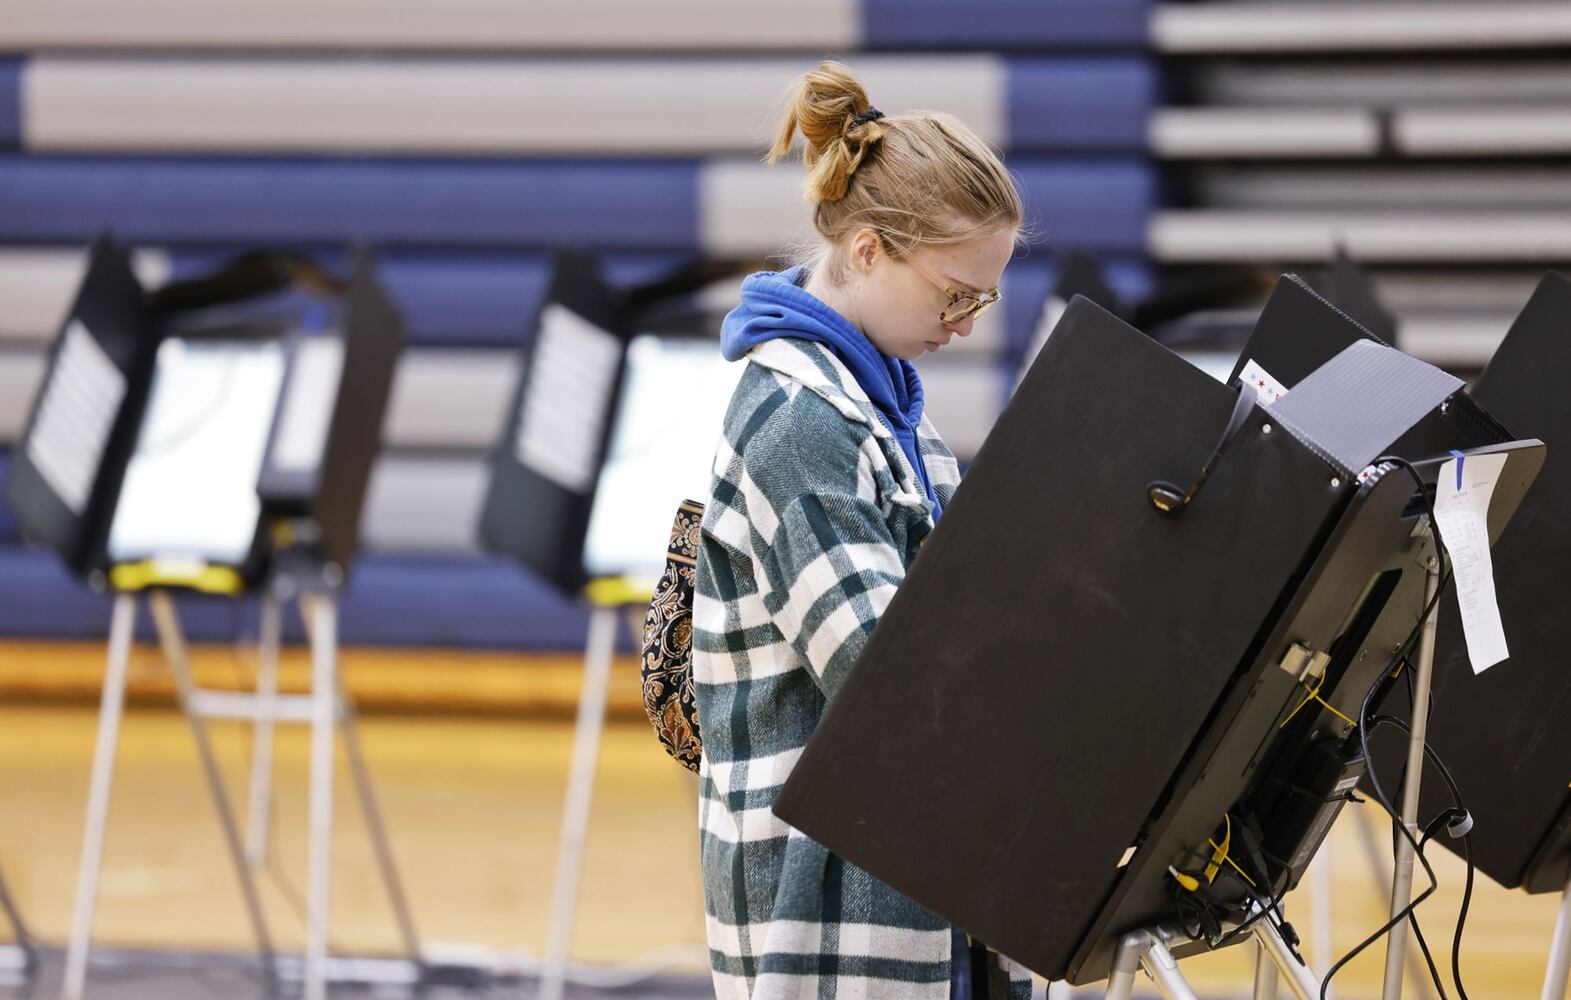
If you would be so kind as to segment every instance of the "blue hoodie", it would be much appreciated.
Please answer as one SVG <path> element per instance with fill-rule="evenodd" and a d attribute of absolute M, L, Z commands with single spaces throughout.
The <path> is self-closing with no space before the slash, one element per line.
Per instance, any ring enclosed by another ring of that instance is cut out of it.
<path fill-rule="evenodd" d="M 932 506 L 935 522 L 942 512 L 917 444 L 917 428 L 922 416 L 924 396 L 918 373 L 910 361 L 888 357 L 844 317 L 802 287 L 809 273 L 806 267 L 799 267 L 780 272 L 760 271 L 749 276 L 743 281 L 741 304 L 724 318 L 721 334 L 722 351 L 727 360 L 740 360 L 756 345 L 781 336 L 823 343 L 835 353 L 865 392 L 911 464 Z"/>

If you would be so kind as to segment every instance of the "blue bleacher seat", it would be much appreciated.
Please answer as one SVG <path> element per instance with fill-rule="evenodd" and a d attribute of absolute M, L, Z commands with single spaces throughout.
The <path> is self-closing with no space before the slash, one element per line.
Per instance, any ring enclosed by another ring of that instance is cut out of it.
<path fill-rule="evenodd" d="M 862 0 L 863 32 L 866 46 L 873 49 L 994 49 L 1141 48 L 1147 36 L 1149 0 L 973 0 L 959 5 L 950 0 Z"/>
<path fill-rule="evenodd" d="M 0 158 L 0 242 L 85 242 L 106 225 L 127 241 L 157 243 L 342 243 L 357 239 L 376 243 L 485 247 L 606 246 L 685 249 L 697 247 L 697 172 L 692 161 L 631 162 L 521 161 L 456 163 L 425 160 L 359 159 L 301 159 L 289 160 L 30 156 Z"/>
<path fill-rule="evenodd" d="M 701 250 L 699 168 L 693 161 L 623 162 L 524 161 L 450 162 L 423 160 L 282 160 L 47 157 L 0 157 L 0 243 L 84 243 L 107 226 L 127 241 L 174 244 L 323 244 L 365 240 L 374 245 L 513 249 L 558 246 L 677 251 Z M 1141 159 L 1070 160 L 1021 158 L 1011 159 L 1045 244 L 1072 243 L 1103 251 L 1132 252 L 1142 249 L 1155 190 L 1154 168 Z M 761 233 L 760 253 L 785 241 L 790 234 Z"/>
<path fill-rule="evenodd" d="M 1146 148 L 1148 117 L 1157 95 L 1157 73 L 1149 62 L 1139 58 L 1095 59 L 1020 60 L 1009 63 L 1007 106 L 1010 149 L 1039 150 L 1138 151 Z M 1044 11 L 1056 5 L 1045 4 Z"/>

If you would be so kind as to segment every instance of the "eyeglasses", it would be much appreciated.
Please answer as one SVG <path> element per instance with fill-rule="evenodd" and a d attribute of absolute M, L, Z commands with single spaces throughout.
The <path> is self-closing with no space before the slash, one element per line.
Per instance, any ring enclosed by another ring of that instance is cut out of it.
<path fill-rule="evenodd" d="M 906 252 L 899 259 L 910 265 L 951 298 L 949 303 L 940 314 L 941 322 L 948 324 L 956 323 L 968 317 L 979 317 L 1001 299 L 1001 294 L 996 287 L 987 292 L 967 292 L 956 289 L 927 267 L 919 262 L 913 254 Z"/>

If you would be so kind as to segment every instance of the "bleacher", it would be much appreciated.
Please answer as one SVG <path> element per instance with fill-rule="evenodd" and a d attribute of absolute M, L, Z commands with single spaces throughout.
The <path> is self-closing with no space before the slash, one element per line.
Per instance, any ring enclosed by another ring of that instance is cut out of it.
<path fill-rule="evenodd" d="M 1034 247 L 1006 271 L 1003 302 L 968 340 L 922 366 L 933 417 L 962 458 L 975 451 L 1003 403 L 1055 279 L 1054 251 L 1072 246 L 1098 255 L 1119 294 L 1137 300 L 1165 273 L 1213 263 L 1312 268 L 1341 246 L 1369 265 L 1415 354 L 1475 369 L 1521 304 L 1536 270 L 1571 259 L 1571 10 L 1559 3 L 1148 3 L 1143 0 L 815 0 L 789 5 L 686 0 L 658 5 L 618 0 L 513 4 L 503 0 L 282 2 L 241 9 L 207 0 L 12 0 L 0 22 L 0 450 L 19 436 L 55 328 L 81 271 L 85 243 L 105 227 L 140 248 L 138 263 L 149 286 L 207 271 L 246 248 L 288 246 L 341 270 L 350 243 L 369 244 L 410 327 L 363 522 L 366 548 L 343 611 L 346 642 L 572 648 L 582 642 L 583 613 L 514 566 L 480 555 L 475 535 L 488 450 L 497 437 L 553 247 L 591 248 L 623 285 L 659 277 L 699 259 L 753 266 L 807 231 L 798 170 L 759 162 L 786 83 L 828 53 L 849 59 L 881 108 L 951 110 L 1005 150 L 1030 206 Z M 0 510 L 0 635 L 102 635 L 108 601 L 73 582 L 47 554 L 23 547 L 13 519 Z M 213 640 L 247 632 L 254 610 L 213 604 L 187 615 L 193 636 Z"/>
<path fill-rule="evenodd" d="M 807 231 L 797 168 L 767 169 L 759 159 L 787 83 L 829 52 L 850 58 L 882 108 L 950 110 L 1007 151 L 1032 207 L 1040 245 L 1005 275 L 1006 302 L 962 348 L 925 366 L 934 417 L 961 454 L 975 451 L 999 409 L 1054 277 L 1050 246 L 1076 244 L 1101 253 L 1121 291 L 1139 296 L 1151 281 L 1143 250 L 1158 179 L 1143 149 L 1158 77 L 1147 45 L 1144 1 L 973 4 L 962 19 L 945 3 L 821 2 L 792 5 L 602 2 L 517 5 L 481 0 L 453 4 L 283 3 L 245 11 L 195 0 L 125 6 L 77 0 L 10 5 L 0 24 L 0 403 L 0 444 L 18 438 L 47 348 L 82 268 L 82 246 L 105 227 L 135 246 L 148 285 L 201 273 L 244 248 L 285 246 L 341 268 L 350 242 L 368 243 L 410 327 L 362 525 L 366 548 L 342 613 L 346 642 L 568 649 L 582 644 L 584 613 L 515 566 L 480 554 L 475 529 L 487 477 L 486 454 L 498 435 L 554 247 L 591 248 L 619 284 L 653 279 L 700 258 L 752 267 Z M 0 635 L 102 635 L 108 602 L 70 579 L 48 554 L 23 548 L 10 518 L 0 521 Z M 193 638 L 221 639 L 254 631 L 254 609 L 196 601 L 186 617 Z"/>
<path fill-rule="evenodd" d="M 1150 39 L 1164 55 L 1165 102 L 1152 116 L 1150 150 L 1163 164 L 1165 204 L 1150 218 L 1147 247 L 1154 261 L 1167 268 L 1227 264 L 1312 269 L 1340 247 L 1372 271 L 1378 293 L 1397 319 L 1401 347 L 1466 374 L 1482 368 L 1543 269 L 1571 262 L 1571 21 L 1571 7 L 1557 3 L 1434 2 L 1174 3 L 1153 7 Z"/>

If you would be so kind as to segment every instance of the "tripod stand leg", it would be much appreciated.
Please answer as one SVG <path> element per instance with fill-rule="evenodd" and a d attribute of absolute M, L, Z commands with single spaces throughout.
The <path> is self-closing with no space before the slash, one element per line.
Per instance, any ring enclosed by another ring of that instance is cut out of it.
<path fill-rule="evenodd" d="M 304 983 L 304 1000 L 326 1000 L 328 947 L 327 942 L 331 880 L 335 718 L 338 686 L 336 657 L 337 635 L 336 603 L 330 596 L 314 595 L 301 598 L 303 609 L 308 601 L 312 666 L 311 751 L 309 813 L 308 907 Z"/>
<path fill-rule="evenodd" d="M 276 976 L 275 957 L 252 871 L 247 862 L 237 823 L 211 743 L 205 720 L 192 703 L 196 689 L 176 611 L 167 593 L 156 591 L 149 596 L 149 604 L 166 661 L 174 678 L 181 707 L 188 722 L 202 762 L 205 777 L 217 808 L 227 847 L 236 869 L 249 918 L 252 924 L 264 972 L 271 982 Z"/>
<path fill-rule="evenodd" d="M 1391 898 L 1391 883 L 1375 833 L 1367 814 L 1363 809 L 1354 808 L 1348 811 L 1351 815 L 1369 870 L 1371 882 L 1375 887 L 1382 902 Z M 1423 959 L 1418 953 L 1410 950 L 1407 955 L 1408 974 L 1417 985 L 1417 995 L 1430 1000 L 1434 995 Z M 1322 969 L 1330 966 L 1317 963 Z"/>
<path fill-rule="evenodd" d="M 136 598 L 122 593 L 116 597 L 112 612 L 106 673 L 102 688 L 98 730 L 91 775 L 72 927 L 68 946 L 62 990 L 63 1000 L 80 1000 L 84 992 L 87 963 L 112 783 L 136 610 Z"/>
<path fill-rule="evenodd" d="M 1131 1000 L 1136 974 L 1139 969 L 1141 956 L 1151 938 L 1148 932 L 1140 931 L 1123 936 L 1116 950 L 1104 1000 Z"/>
<path fill-rule="evenodd" d="M 1270 960 L 1297 1000 L 1319 1000 L 1320 980 L 1298 958 L 1283 938 L 1276 923 L 1268 916 L 1253 923 L 1250 928 L 1259 948 L 1259 955 Z"/>
<path fill-rule="evenodd" d="M 269 594 L 263 597 L 260 608 L 259 655 L 256 691 L 257 711 L 254 723 L 247 818 L 246 853 L 253 867 L 263 867 L 266 861 L 272 791 L 272 775 L 275 722 L 278 687 L 278 663 L 281 639 L 281 611 L 277 600 Z"/>
<path fill-rule="evenodd" d="M 357 716 L 339 675 L 337 679 L 339 707 L 339 724 L 342 730 L 346 753 L 359 800 L 371 836 L 376 857 L 408 958 L 418 966 L 422 961 L 419 939 L 399 875 L 358 734 Z"/>
<path fill-rule="evenodd" d="M 1165 942 L 1174 936 L 1168 929 L 1159 927 L 1128 933 L 1121 939 L 1116 952 L 1105 996 L 1106 1000 L 1131 1000 L 1136 971 L 1142 967 L 1151 978 L 1159 993 L 1167 1000 L 1200 1000 L 1184 978 Z"/>
<path fill-rule="evenodd" d="M 1568 884 L 1561 901 L 1552 942 L 1546 976 L 1541 996 L 1542 1000 L 1563 1000 L 1571 972 L 1571 884 Z"/>
<path fill-rule="evenodd" d="M 1333 846 L 1328 835 L 1320 846 L 1310 865 L 1310 921 L 1314 940 L 1313 963 L 1315 968 L 1328 969 L 1334 963 L 1333 916 Z M 1326 992 L 1327 1000 L 1334 1000 L 1334 991 L 1329 987 Z"/>
<path fill-rule="evenodd" d="M 1438 615 L 1432 614 L 1425 620 L 1420 637 L 1419 660 L 1414 678 L 1412 716 L 1401 809 L 1401 822 L 1413 840 L 1402 836 L 1397 843 L 1396 861 L 1393 875 L 1390 914 L 1393 918 L 1411 903 L 1415 853 L 1413 845 L 1419 835 L 1417 816 L 1422 775 L 1425 762 L 1424 752 Z M 1388 939 L 1382 1000 L 1401 1000 L 1409 923 L 1404 919 L 1391 928 Z M 1424 607 L 1428 607 L 1438 588 L 1438 561 L 1432 561 L 1426 579 Z"/>
<path fill-rule="evenodd" d="M 1256 942 L 1254 988 L 1252 996 L 1256 1000 L 1278 1000 L 1278 971 L 1264 945 Z"/>
<path fill-rule="evenodd" d="M 1178 969 L 1176 960 L 1167 947 L 1160 931 L 1152 935 L 1150 943 L 1141 958 L 1141 964 L 1165 1000 L 1200 1000 Z"/>
<path fill-rule="evenodd" d="M 576 720 L 569 782 L 563 816 L 547 944 L 538 993 L 539 1000 L 560 1000 L 564 989 L 574 922 L 601 735 L 606 708 L 609 674 L 614 651 L 617 615 L 613 608 L 596 608 L 592 613 L 586 651 L 585 671 Z"/>

